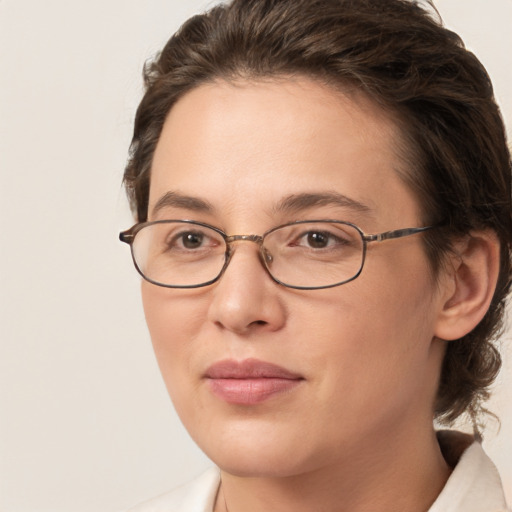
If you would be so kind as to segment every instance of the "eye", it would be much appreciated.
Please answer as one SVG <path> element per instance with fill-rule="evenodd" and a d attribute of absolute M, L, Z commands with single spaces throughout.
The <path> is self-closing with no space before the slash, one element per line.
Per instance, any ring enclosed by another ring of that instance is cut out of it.
<path fill-rule="evenodd" d="M 329 233 L 323 232 L 310 232 L 305 235 L 308 245 L 313 248 L 324 248 L 328 246 L 329 242 L 333 243 L 332 242 L 332 237 Z"/>
<path fill-rule="evenodd" d="M 162 223 L 155 225 L 155 234 L 153 241 L 161 250 L 169 255 L 172 254 L 205 254 L 215 250 L 221 250 L 224 246 L 224 242 L 222 236 L 214 230 L 207 227 L 191 225 L 191 224 Z"/>
<path fill-rule="evenodd" d="M 328 231 L 312 230 L 301 234 L 292 245 L 307 247 L 313 249 L 323 249 L 338 246 L 346 245 L 349 241 Z"/>
<path fill-rule="evenodd" d="M 196 249 L 202 246 L 205 237 L 203 233 L 195 232 L 188 232 L 184 233 L 178 234 L 177 241 L 181 242 L 182 246 L 187 249 Z"/>
<path fill-rule="evenodd" d="M 169 250 L 178 251 L 209 251 L 218 247 L 222 244 L 222 239 L 217 236 L 215 232 L 208 232 L 200 230 L 188 230 L 184 231 L 180 231 L 167 237 L 166 245 Z"/>

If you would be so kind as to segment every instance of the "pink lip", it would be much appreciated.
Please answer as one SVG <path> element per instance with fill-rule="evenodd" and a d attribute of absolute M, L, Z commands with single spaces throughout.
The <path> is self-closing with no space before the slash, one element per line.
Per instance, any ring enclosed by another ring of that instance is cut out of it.
<path fill-rule="evenodd" d="M 299 375 L 274 364 L 252 359 L 247 359 L 242 361 L 224 360 L 214 364 L 204 373 L 212 392 L 218 397 L 231 404 L 247 405 L 258 404 L 273 396 L 290 390 L 296 386 L 304 379 Z"/>

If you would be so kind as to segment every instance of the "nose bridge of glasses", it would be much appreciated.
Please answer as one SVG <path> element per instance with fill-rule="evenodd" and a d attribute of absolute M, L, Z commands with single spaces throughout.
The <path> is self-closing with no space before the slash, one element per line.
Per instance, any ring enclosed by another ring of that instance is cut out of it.
<path fill-rule="evenodd" d="M 232 235 L 226 237 L 226 242 L 227 244 L 231 244 L 238 241 L 248 241 L 253 242 L 261 246 L 263 242 L 263 237 L 259 235 Z"/>
<path fill-rule="evenodd" d="M 273 257 L 267 249 L 263 246 L 264 238 L 260 235 L 232 235 L 225 238 L 227 246 L 230 248 L 228 251 L 231 257 L 233 253 L 231 249 L 231 245 L 235 242 L 246 241 L 252 242 L 257 244 L 259 248 L 260 256 L 261 263 L 267 268 L 273 261 Z"/>

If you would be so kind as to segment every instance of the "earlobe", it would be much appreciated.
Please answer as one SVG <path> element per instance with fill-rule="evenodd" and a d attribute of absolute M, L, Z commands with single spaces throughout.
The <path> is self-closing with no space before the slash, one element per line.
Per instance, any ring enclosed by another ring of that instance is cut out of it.
<path fill-rule="evenodd" d="M 461 338 L 475 328 L 484 316 L 488 309 L 494 293 L 499 271 L 499 242 L 494 232 L 485 230 L 472 233 L 456 244 L 454 254 L 449 256 L 450 261 L 447 267 L 444 286 L 446 291 L 442 300 L 435 333 L 436 337 L 446 340 L 453 340 Z"/>

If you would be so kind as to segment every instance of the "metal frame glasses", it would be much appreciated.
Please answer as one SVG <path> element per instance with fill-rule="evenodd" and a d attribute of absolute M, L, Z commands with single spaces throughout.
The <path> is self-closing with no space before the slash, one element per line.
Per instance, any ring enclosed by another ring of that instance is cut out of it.
<path fill-rule="evenodd" d="M 260 261 L 271 278 L 276 282 L 286 287 L 306 290 L 321 289 L 339 286 L 355 279 L 361 274 L 365 262 L 368 243 L 401 238 L 426 231 L 436 226 L 399 229 L 375 234 L 367 234 L 354 224 L 345 221 L 324 219 L 318 220 L 301 220 L 280 225 L 267 231 L 262 235 L 228 235 L 217 227 L 201 222 L 179 219 L 175 220 L 162 220 L 139 223 L 119 234 L 120 240 L 130 245 L 133 262 L 140 275 L 146 280 L 156 285 L 169 288 L 197 288 L 213 284 L 224 274 L 234 252 L 233 243 L 244 241 L 255 242 L 259 247 Z"/>

